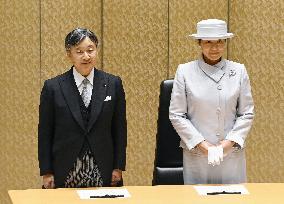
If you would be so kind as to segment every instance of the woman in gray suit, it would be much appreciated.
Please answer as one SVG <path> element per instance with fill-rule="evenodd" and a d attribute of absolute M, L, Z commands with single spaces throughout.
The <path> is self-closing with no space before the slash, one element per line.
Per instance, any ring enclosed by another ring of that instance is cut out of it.
<path fill-rule="evenodd" d="M 190 35 L 195 39 L 197 39 L 202 51 L 201 57 L 197 60 L 179 65 L 175 76 L 170 105 L 169 110 L 169 117 L 173 125 L 181 139 L 180 145 L 183 149 L 184 181 L 185 184 L 218 184 L 241 183 L 246 182 L 245 141 L 251 127 L 254 116 L 254 107 L 249 79 L 245 66 L 242 64 L 227 60 L 222 57 L 226 46 L 226 39 L 233 37 L 233 33 L 227 33 L 227 26 L 226 22 L 215 19 L 209 19 L 197 22 L 197 34 Z"/>

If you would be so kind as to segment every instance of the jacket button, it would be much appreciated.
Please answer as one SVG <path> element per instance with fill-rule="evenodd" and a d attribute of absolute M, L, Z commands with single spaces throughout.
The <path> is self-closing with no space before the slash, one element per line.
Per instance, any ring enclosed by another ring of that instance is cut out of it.
<path fill-rule="evenodd" d="M 221 110 L 221 108 L 219 106 L 216 111 L 217 114 L 220 114 Z"/>
<path fill-rule="evenodd" d="M 222 90 L 222 86 L 220 85 L 218 85 L 217 88 L 218 90 Z"/>

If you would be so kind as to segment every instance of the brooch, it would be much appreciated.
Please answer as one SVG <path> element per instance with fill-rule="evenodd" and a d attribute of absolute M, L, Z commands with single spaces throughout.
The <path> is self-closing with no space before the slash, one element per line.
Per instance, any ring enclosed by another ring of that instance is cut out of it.
<path fill-rule="evenodd" d="M 236 75 L 236 71 L 231 69 L 229 73 L 229 77 L 234 76 Z"/>

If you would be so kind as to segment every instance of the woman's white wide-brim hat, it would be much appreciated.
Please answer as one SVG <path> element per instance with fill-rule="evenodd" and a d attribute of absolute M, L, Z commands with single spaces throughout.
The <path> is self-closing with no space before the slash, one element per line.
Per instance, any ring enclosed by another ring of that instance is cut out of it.
<path fill-rule="evenodd" d="M 215 19 L 206 19 L 208 20 L 203 20 L 197 23 L 197 32 L 198 33 L 189 35 L 195 39 L 212 40 L 224 39 L 231 38 L 235 35 L 232 33 L 227 33 L 227 26 L 226 22 L 221 20 Z"/>

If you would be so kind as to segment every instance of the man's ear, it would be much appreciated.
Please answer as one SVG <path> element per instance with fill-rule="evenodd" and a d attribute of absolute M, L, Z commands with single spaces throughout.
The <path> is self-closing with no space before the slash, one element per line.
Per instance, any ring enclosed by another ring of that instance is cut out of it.
<path fill-rule="evenodd" d="M 71 54 L 70 50 L 66 50 L 66 54 L 65 57 L 67 61 L 68 59 L 68 61 L 72 62 L 71 58 Z"/>
<path fill-rule="evenodd" d="M 69 57 L 70 57 L 71 52 L 69 51 L 71 50 L 66 50 L 66 56 Z"/>

